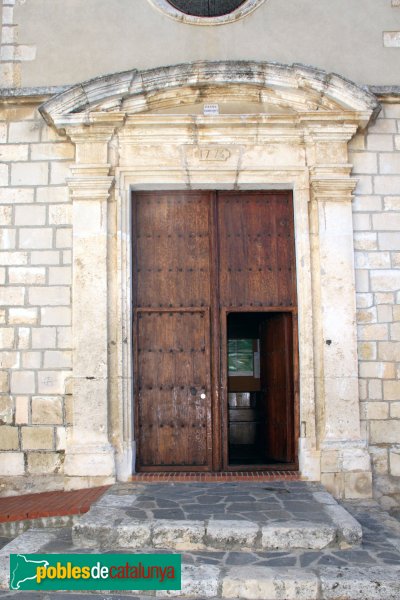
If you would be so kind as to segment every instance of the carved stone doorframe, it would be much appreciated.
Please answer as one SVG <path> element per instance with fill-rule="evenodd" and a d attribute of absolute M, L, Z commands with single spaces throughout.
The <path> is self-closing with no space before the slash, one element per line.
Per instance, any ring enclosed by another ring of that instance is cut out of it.
<path fill-rule="evenodd" d="M 371 494 L 370 459 L 360 428 L 351 199 L 355 184 L 348 161 L 347 144 L 359 127 L 365 127 L 378 107 L 374 97 L 343 79 L 305 67 L 249 63 L 199 63 L 144 72 L 130 72 L 99 79 L 74 88 L 47 102 L 41 109 L 46 121 L 67 133 L 78 149 L 69 184 L 73 201 L 73 234 L 74 424 L 69 437 L 65 464 L 66 486 L 128 478 L 132 472 L 135 450 L 132 422 L 132 385 L 130 204 L 132 189 L 293 189 L 294 204 L 299 320 L 300 394 L 300 471 L 304 478 L 324 482 L 335 494 L 350 498 Z M 199 112 L 203 102 L 220 102 L 221 114 L 209 117 Z M 223 106 L 229 101 L 230 112 L 224 113 Z"/>

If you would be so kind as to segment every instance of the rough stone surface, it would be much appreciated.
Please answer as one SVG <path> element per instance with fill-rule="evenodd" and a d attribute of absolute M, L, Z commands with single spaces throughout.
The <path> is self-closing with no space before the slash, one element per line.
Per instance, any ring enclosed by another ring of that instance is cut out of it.
<path fill-rule="evenodd" d="M 319 549 L 334 545 L 341 547 L 361 543 L 361 532 L 356 521 L 328 494 L 315 485 L 298 482 L 281 484 L 247 484 L 244 490 L 240 484 L 221 483 L 217 484 L 120 484 L 110 489 L 74 527 L 74 540 L 76 544 L 105 547 L 111 538 L 117 546 L 139 548 L 151 543 L 154 547 L 181 550 L 207 549 L 215 551 L 222 550 L 286 550 L 300 548 Z"/>
<path fill-rule="evenodd" d="M 77 125 L 66 132 L 48 127 L 38 113 L 36 100 L 26 103 L 27 90 L 9 94 L 0 123 L 2 249 L 0 279 L 8 285 L 0 294 L 5 307 L 2 317 L 2 368 L 13 370 L 9 379 L 13 397 L 25 396 L 23 411 L 15 404 L 9 425 L 16 428 L 27 466 L 30 452 L 40 448 L 25 443 L 29 434 L 19 428 L 41 425 L 33 398 L 59 396 L 59 408 L 42 423 L 65 426 L 90 414 L 95 422 L 88 429 L 85 422 L 75 431 L 77 440 L 83 431 L 97 432 L 97 459 L 82 461 L 69 456 L 65 485 L 84 485 L 91 476 L 90 469 L 95 463 L 105 477 L 114 477 L 113 449 L 103 452 L 109 438 L 121 443 L 125 426 L 131 419 L 126 408 L 121 420 L 110 418 L 108 389 L 114 399 L 124 396 L 113 385 L 130 377 L 119 346 L 111 347 L 106 324 L 111 317 L 113 331 L 129 330 L 130 314 L 120 305 L 110 317 L 108 302 L 97 303 L 109 283 L 105 269 L 100 276 L 101 254 L 113 245 L 106 240 L 120 240 L 113 247 L 124 292 L 129 289 L 131 270 L 123 240 L 129 239 L 130 230 L 107 231 L 103 224 L 117 222 L 112 213 L 106 214 L 111 179 L 107 160 L 122 174 L 115 187 L 119 191 L 123 180 L 136 173 L 137 185 L 156 183 L 168 173 L 168 185 L 209 186 L 208 178 L 222 187 L 265 185 L 266 172 L 273 185 L 290 179 L 295 189 L 296 209 L 315 203 L 315 223 L 307 211 L 295 213 L 303 235 L 296 235 L 298 262 L 305 267 L 298 272 L 300 309 L 299 331 L 301 362 L 310 370 L 301 381 L 301 421 L 306 423 L 307 439 L 300 463 L 304 476 L 322 481 L 340 498 L 371 496 L 372 484 L 368 454 L 363 448 L 316 450 L 314 439 L 328 434 L 344 443 L 355 436 L 361 447 L 366 439 L 373 455 L 383 450 L 372 464 L 376 476 L 398 477 L 396 450 L 399 416 L 398 378 L 399 366 L 399 242 L 399 102 L 384 103 L 377 120 L 350 140 L 358 124 L 365 125 L 378 104 L 371 94 L 337 76 L 297 64 L 292 66 L 252 62 L 186 65 L 114 75 L 86 83 L 49 100 L 43 112 L 48 121 L 62 119 L 62 114 L 73 114 Z M 257 145 L 252 134 L 243 138 L 243 128 L 214 122 L 212 128 L 196 116 L 171 134 L 172 119 L 154 132 L 155 143 L 148 145 L 147 113 L 140 112 L 152 93 L 151 106 L 156 109 L 161 86 L 174 86 L 174 95 L 163 100 L 171 103 L 170 110 L 182 100 L 180 87 L 191 81 L 192 102 L 198 102 L 196 86 L 216 84 L 225 99 L 235 89 L 234 102 L 254 100 L 247 83 L 267 97 L 282 76 L 292 97 L 283 103 L 275 97 L 277 110 L 287 109 L 288 103 L 305 118 L 311 110 L 319 110 L 325 121 L 337 130 L 321 144 L 309 123 L 306 135 L 289 141 L 277 129 L 272 136 L 266 119 L 254 112 L 247 131 L 257 130 Z M 65 379 L 71 371 L 72 357 L 77 369 L 101 365 L 102 372 L 95 384 L 75 385 L 74 418 L 67 421 Z M 196 152 L 207 142 L 231 147 L 235 147 L 226 163 L 207 165 L 207 176 Z M 313 401 L 315 376 L 324 378 L 325 396 L 320 408 L 328 427 L 314 417 L 319 414 Z M 96 165 L 99 187 L 88 191 L 87 180 L 75 169 Z M 323 372 L 318 374 L 309 350 L 319 342 L 324 349 Z M 312 337 L 314 316 L 321 319 L 321 332 L 334 342 L 329 348 Z M 117 456 L 119 478 L 129 478 L 130 441 L 125 456 Z M 119 97 L 121 110 L 136 114 L 136 125 L 122 124 L 123 118 L 113 110 Z M 318 233 L 318 257 L 309 258 L 309 228 Z M 117 366 L 118 376 L 101 387 L 109 358 Z M 358 297 L 359 354 L 353 332 L 355 291 Z M 75 275 L 74 340 L 71 335 L 71 272 Z M 360 179 L 350 211 L 353 183 L 343 165 L 353 163 L 353 175 Z M 112 191 L 109 204 L 125 214 L 124 200 Z M 98 112 L 89 126 L 86 121 L 87 100 L 96 104 Z M 104 139 L 121 125 L 118 150 Z M 75 159 L 74 174 L 69 197 L 66 179 Z M 15 45 L 15 56 L 28 57 L 26 47 Z M 320 281 L 321 289 L 312 289 L 304 273 L 312 273 L 311 282 Z M 90 131 L 97 143 L 86 144 L 81 136 Z M 92 281 L 91 289 L 77 290 L 82 281 Z M 339 193 L 338 186 L 328 187 L 333 177 L 344 186 Z M 83 320 L 79 315 L 90 306 L 93 314 Z M 293 178 L 292 167 L 307 174 Z M 96 398 L 91 411 L 86 410 L 89 398 Z M 400 490 L 390 481 L 392 496 Z M 87 202 L 88 193 L 96 196 L 96 202 Z M 49 476 L 53 477 L 53 464 L 49 461 Z M 347 122 L 337 121 L 337 110 Z M 83 264 L 86 270 L 84 278 L 79 270 Z M 103 428 L 110 422 L 110 436 Z M 17 451 L 14 434 L 11 449 Z M 356 282 L 354 290 L 353 248 Z M 312 296 L 315 307 L 305 301 Z M 10 37 L 12 25 L 3 34 Z M 331 164 L 330 176 L 323 170 Z M 98 236 L 93 245 L 88 238 Z M 110 93 L 115 104 L 109 105 Z"/>
<path fill-rule="evenodd" d="M 265 567 L 264 568 L 247 566 L 232 568 L 223 579 L 222 586 L 222 596 L 226 598 L 238 598 L 258 600 L 272 600 L 284 598 L 296 598 L 304 600 L 312 600 L 318 598 L 318 577 L 312 573 L 295 568 L 281 568 L 278 573 L 277 569 Z"/>
<path fill-rule="evenodd" d="M 224 521 L 214 520 L 210 520 L 206 527 L 206 532 L 207 540 L 211 547 L 223 549 L 236 549 L 241 550 L 250 549 L 256 547 L 257 537 L 259 533 L 259 527 L 256 523 L 241 521 L 232 521 L 228 520 Z"/>
<path fill-rule="evenodd" d="M 390 600 L 397 600 L 400 594 L 400 568 L 395 567 L 391 570 L 385 569 L 371 565 L 370 567 L 360 567 L 326 568 L 321 570 L 321 588 L 322 598 L 328 600 L 343 600 L 344 598 L 354 600 Z"/>
<path fill-rule="evenodd" d="M 152 542 L 155 548 L 172 548 L 178 550 L 184 550 L 201 549 L 205 547 L 204 541 L 205 531 L 205 526 L 203 522 L 186 520 L 180 521 L 175 521 L 166 519 L 161 521 L 154 521 L 152 528 Z"/>
<path fill-rule="evenodd" d="M 158 592 L 157 596 L 180 596 L 184 598 L 232 598 L 268 600 L 272 599 L 289 600 L 301 599 L 308 600 L 397 600 L 399 593 L 400 547 L 400 523 L 381 509 L 377 503 L 371 500 L 346 502 L 345 507 L 361 523 L 363 530 L 362 545 L 342 549 L 331 547 L 320 550 L 241 551 L 223 550 L 216 551 L 196 550 L 182 552 L 183 576 L 183 588 L 181 592 Z M 8 588 L 8 552 L 72 553 L 129 552 L 137 553 L 137 549 L 121 548 L 110 544 L 103 547 L 73 543 L 71 528 L 47 530 L 43 538 L 37 530 L 20 536 L 11 546 L 0 551 L 1 587 Z M 338 503 L 322 490 L 317 492 L 321 504 L 332 507 Z M 124 499 L 124 506 L 130 511 L 127 490 L 120 488 L 116 497 Z M 126 596 L 142 600 L 149 597 L 133 591 Z M 142 551 L 147 552 L 164 553 L 166 549 L 157 549 L 147 546 Z M 62 600 L 75 599 L 75 594 L 64 595 L 60 593 Z M 126 598 L 117 593 L 111 593 L 109 597 L 121 600 Z M 34 593 L 29 593 L 26 600 L 36 600 Z M 113 510 L 120 510 L 122 505 L 116 501 Z M 93 594 L 94 600 L 100 600 L 99 595 Z M 21 592 L 17 597 L 25 598 Z M 77 600 L 83 599 L 77 594 Z"/>
<path fill-rule="evenodd" d="M 335 526 L 323 525 L 313 525 L 315 524 L 296 521 L 289 521 L 289 522 L 262 527 L 262 538 L 261 543 L 263 548 L 267 550 L 280 549 L 300 548 L 319 549 L 325 548 L 334 543 L 336 539 L 337 532 Z"/>

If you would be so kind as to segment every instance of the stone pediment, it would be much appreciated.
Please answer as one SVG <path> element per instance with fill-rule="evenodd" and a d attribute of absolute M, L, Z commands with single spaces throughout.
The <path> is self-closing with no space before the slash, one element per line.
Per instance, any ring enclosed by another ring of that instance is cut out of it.
<path fill-rule="evenodd" d="M 84 123 L 90 113 L 119 113 L 124 115 L 147 114 L 201 114 L 204 103 L 215 102 L 220 103 L 220 114 L 258 114 L 295 116 L 316 114 L 320 116 L 336 118 L 341 115 L 364 126 L 380 111 L 376 96 L 338 75 L 325 72 L 305 65 L 295 64 L 291 66 L 277 63 L 240 61 L 222 62 L 200 62 L 163 67 L 144 71 L 133 70 L 101 77 L 76 85 L 47 101 L 40 109 L 45 121 L 56 126 Z"/>

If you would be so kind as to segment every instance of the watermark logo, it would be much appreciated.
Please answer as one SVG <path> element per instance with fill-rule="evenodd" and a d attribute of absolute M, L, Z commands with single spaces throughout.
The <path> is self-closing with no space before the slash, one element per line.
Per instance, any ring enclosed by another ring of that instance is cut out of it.
<path fill-rule="evenodd" d="M 175 554 L 51 554 L 44 555 L 33 554 L 10 554 L 10 590 L 42 590 L 46 591 L 69 590 L 181 590 L 181 555 Z"/>

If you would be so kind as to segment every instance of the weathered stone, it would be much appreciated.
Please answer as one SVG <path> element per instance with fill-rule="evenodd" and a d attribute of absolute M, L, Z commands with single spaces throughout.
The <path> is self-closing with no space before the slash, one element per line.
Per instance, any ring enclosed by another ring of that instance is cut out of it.
<path fill-rule="evenodd" d="M 72 205 L 68 204 L 64 204 L 62 205 L 49 205 L 49 225 L 72 225 Z"/>
<path fill-rule="evenodd" d="M 32 348 L 35 349 L 56 348 L 56 327 L 41 327 L 39 328 L 34 328 L 32 331 Z"/>
<path fill-rule="evenodd" d="M 44 268 L 36 267 L 27 267 L 15 267 L 9 268 L 9 282 L 12 284 L 44 284 L 46 281 L 46 273 Z"/>
<path fill-rule="evenodd" d="M 322 597 L 327 600 L 341 600 L 345 599 L 358 600 L 396 600 L 400 594 L 400 570 L 395 567 L 389 569 L 372 565 L 368 567 L 359 565 L 356 567 L 345 567 L 337 568 L 331 567 L 321 568 L 321 572 L 320 576 Z"/>
<path fill-rule="evenodd" d="M 74 146 L 70 143 L 42 143 L 38 144 L 32 145 L 32 160 L 42 160 L 73 159 L 75 152 Z"/>
<path fill-rule="evenodd" d="M 193 598 L 213 598 L 218 597 L 220 569 L 212 565 L 197 565 L 195 566 L 182 564 L 182 590 L 160 591 L 156 591 L 156 597 L 175 597 L 183 596 Z"/>
<path fill-rule="evenodd" d="M 24 394 L 26 393 L 31 394 L 35 392 L 35 375 L 33 371 L 13 371 L 11 374 L 11 383 L 10 388 L 12 394 Z"/>
<path fill-rule="evenodd" d="M 13 398 L 8 395 L 0 395 L 0 425 L 8 425 L 13 422 L 14 412 L 14 402 Z M 0 382 L 3 384 L 0 388 L 2 391 L 2 393 L 7 392 L 8 385 L 3 382 L 6 380 L 8 381 L 8 372 L 0 372 Z"/>
<path fill-rule="evenodd" d="M 29 397 L 25 396 L 15 396 L 15 424 L 27 424 L 29 421 Z"/>
<path fill-rule="evenodd" d="M 65 325 L 71 325 L 71 308 L 67 307 L 46 307 L 41 309 L 41 325 L 56 325 L 60 326 Z"/>
<path fill-rule="evenodd" d="M 60 424 L 63 422 L 62 401 L 61 397 L 50 397 L 32 396 L 32 424 Z"/>
<path fill-rule="evenodd" d="M 382 448 L 374 446 L 370 446 L 369 450 L 373 467 L 373 471 L 378 474 L 383 474 L 388 472 L 388 452 L 386 448 Z"/>
<path fill-rule="evenodd" d="M 256 542 L 259 531 L 259 527 L 256 523 L 252 523 L 247 521 L 211 520 L 206 524 L 206 530 L 207 546 L 218 549 L 250 549 L 256 547 Z"/>
<path fill-rule="evenodd" d="M 46 224 L 46 208 L 43 206 L 34 205 L 30 204 L 31 205 L 19 205 L 15 207 L 15 225 L 20 226 L 26 225 L 29 226 L 42 226 Z"/>
<path fill-rule="evenodd" d="M 313 573 L 297 568 L 283 568 L 277 569 L 266 567 L 249 566 L 243 567 L 238 566 L 229 570 L 223 579 L 222 586 L 222 596 L 225 598 L 239 598 L 257 600 L 271 600 L 283 598 L 291 599 L 293 598 L 307 600 L 317 599 L 319 595 L 318 577 Z"/>
<path fill-rule="evenodd" d="M 391 401 L 395 400 L 400 401 L 400 381 L 394 380 L 392 381 L 384 381 L 383 384 L 384 396 L 385 400 Z"/>
<path fill-rule="evenodd" d="M 69 285 L 72 283 L 71 278 L 72 274 L 71 273 L 71 267 L 49 267 L 49 285 Z"/>
<path fill-rule="evenodd" d="M 71 352 L 65 351 L 45 351 L 44 356 L 43 367 L 52 369 L 53 368 L 72 368 L 72 356 Z"/>
<path fill-rule="evenodd" d="M 23 324 L 36 324 L 38 319 L 38 312 L 37 308 L 9 308 L 9 323 L 14 325 Z"/>
<path fill-rule="evenodd" d="M 389 451 L 389 458 L 390 474 L 394 476 L 400 476 L 400 450 L 396 450 L 394 449 Z"/>
<path fill-rule="evenodd" d="M 334 504 L 325 504 L 325 510 L 329 515 L 337 527 L 339 536 L 339 543 L 342 547 L 353 546 L 362 543 L 362 528 L 358 521 L 353 517 L 341 506 L 336 503 Z"/>
<path fill-rule="evenodd" d="M 21 228 L 19 232 L 19 243 L 21 249 L 46 249 L 52 247 L 53 234 L 53 230 L 50 228 Z"/>
<path fill-rule="evenodd" d="M 205 546 L 204 540 L 205 534 L 205 526 L 203 522 L 186 520 L 185 521 L 159 520 L 154 522 L 152 530 L 152 542 L 155 548 L 172 548 L 178 550 L 186 550 L 203 549 Z"/>
<path fill-rule="evenodd" d="M 59 530 L 49 530 L 51 531 L 33 529 L 23 533 L 10 542 L 6 547 L 0 550 L 0 589 L 10 590 L 9 577 L 10 579 L 10 560 L 9 556 L 11 553 L 16 554 L 38 553 L 46 544 L 55 540 L 59 534 Z M 16 593 L 20 595 L 21 591 Z M 0 462 L 2 457 L 0 455 Z"/>
<path fill-rule="evenodd" d="M 60 453 L 46 452 L 30 452 L 28 455 L 28 463 L 27 472 L 35 475 L 46 474 L 59 473 L 62 468 L 62 457 Z"/>
<path fill-rule="evenodd" d="M 21 428 L 22 434 L 22 449 L 27 450 L 48 450 L 53 449 L 54 445 L 54 431 L 52 427 L 44 427 L 40 426 L 28 427 L 24 426 Z"/>
<path fill-rule="evenodd" d="M 9 142 L 38 142 L 40 135 L 40 123 L 33 121 L 18 121 L 9 123 Z"/>
<path fill-rule="evenodd" d="M 8 452 L 4 453 L 0 453 L 0 476 L 9 476 L 14 477 L 25 474 L 24 473 L 25 468 L 24 463 L 24 454 L 21 452 Z"/>
<path fill-rule="evenodd" d="M 40 351 L 36 351 L 38 352 L 26 352 L 22 353 L 22 367 L 28 369 L 36 369 L 40 368 L 42 360 L 42 356 Z"/>
<path fill-rule="evenodd" d="M 18 428 L 13 426 L 5 425 L 0 425 L 0 450 L 19 450 L 19 443 Z"/>
<path fill-rule="evenodd" d="M 349 473 L 344 473 L 345 489 L 345 499 L 355 499 L 370 498 L 372 495 L 372 476 L 371 472 L 353 472 Z M 371 425 L 374 423 L 383 423 L 386 421 L 380 421 L 376 422 L 372 422 Z"/>
<path fill-rule="evenodd" d="M 326 525 L 297 521 L 271 524 L 262 527 L 262 537 L 261 544 L 263 548 L 267 550 L 304 548 L 315 549 L 325 548 L 334 543 L 336 536 L 336 529 L 331 525 Z"/>
<path fill-rule="evenodd" d="M 386 419 L 389 417 L 389 406 L 387 402 L 380 401 L 376 402 L 369 401 L 361 403 L 360 407 L 362 418 L 369 420 Z"/>
<path fill-rule="evenodd" d="M 48 182 L 48 164 L 44 162 L 28 163 L 30 162 L 22 162 L 20 163 L 13 163 L 11 171 L 11 184 L 14 186 L 21 186 L 28 185 L 32 186 L 41 185 L 46 185 Z"/>
<path fill-rule="evenodd" d="M 33 287 L 29 288 L 29 301 L 32 305 L 47 306 L 70 305 L 70 297 L 71 291 L 69 287 L 65 286 L 53 286 L 48 288 L 38 287 Z"/>
<path fill-rule="evenodd" d="M 122 514 L 120 521 L 124 520 L 124 523 L 118 524 L 112 522 L 116 515 L 111 511 L 103 508 L 100 512 L 91 511 L 90 515 L 85 515 L 73 528 L 73 541 L 77 546 L 90 548 L 94 547 L 107 548 L 114 546 L 120 548 L 131 548 L 133 549 L 146 547 L 150 544 L 151 536 L 151 524 L 148 522 L 142 522 L 127 518 L 123 519 Z"/>
<path fill-rule="evenodd" d="M 40 187 L 36 189 L 37 197 L 37 202 L 41 202 L 50 204 L 51 203 L 67 202 L 69 200 L 68 189 L 66 186 L 55 187 L 54 185 L 50 187 Z"/>

